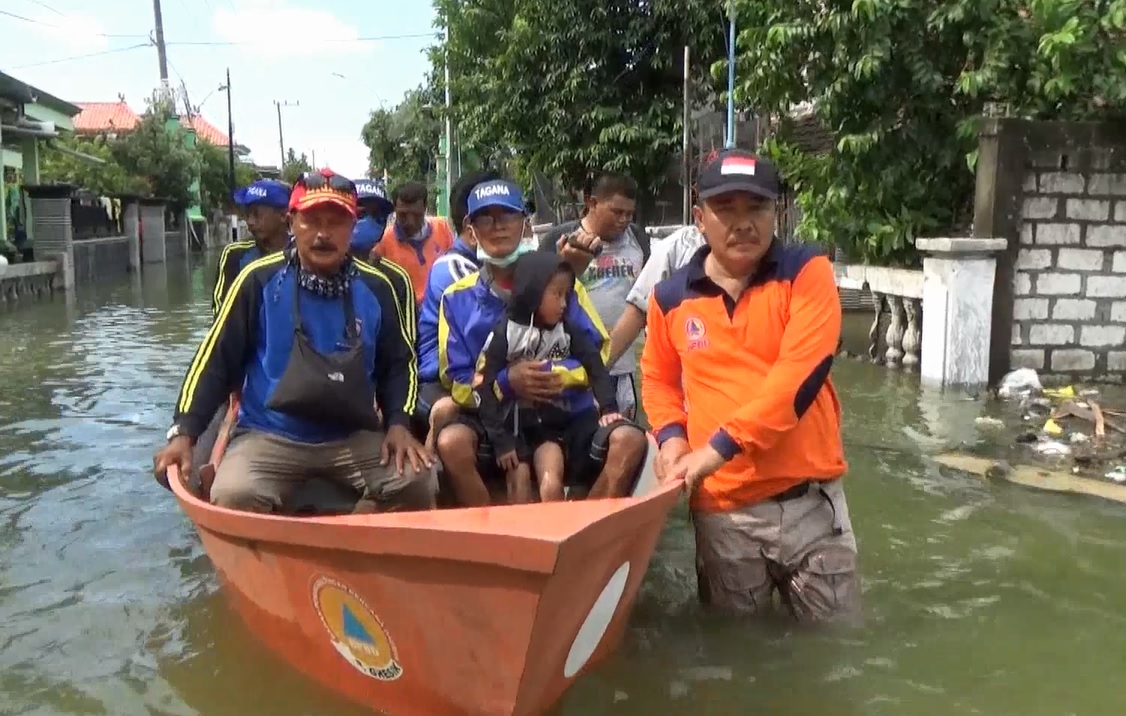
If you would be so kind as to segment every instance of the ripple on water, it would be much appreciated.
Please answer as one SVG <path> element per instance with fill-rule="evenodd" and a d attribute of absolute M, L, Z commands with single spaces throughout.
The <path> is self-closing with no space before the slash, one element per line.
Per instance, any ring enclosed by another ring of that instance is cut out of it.
<path fill-rule="evenodd" d="M 933 467 L 921 455 L 962 435 L 969 407 L 934 393 L 920 393 L 912 377 L 846 360 L 833 369 L 844 409 L 850 473 L 845 483 L 860 544 L 867 622 L 852 634 L 797 629 L 781 617 L 750 625 L 706 614 L 696 602 L 692 535 L 686 509 L 674 510 L 644 584 L 622 653 L 574 687 L 557 713 L 562 716 L 736 714 L 864 716 L 943 713 L 1037 716 L 1120 712 L 1112 684 L 1126 669 L 1121 643 L 1126 553 L 1122 510 L 1002 488 Z M 357 712 L 310 686 L 255 645 L 216 593 L 216 580 L 191 527 L 146 473 L 190 354 L 208 324 L 208 280 L 172 266 L 146 268 L 145 285 L 125 284 L 79 300 L 77 309 L 59 301 L 0 316 L 0 712 L 39 716 L 194 714 L 205 716 L 349 716 Z"/>

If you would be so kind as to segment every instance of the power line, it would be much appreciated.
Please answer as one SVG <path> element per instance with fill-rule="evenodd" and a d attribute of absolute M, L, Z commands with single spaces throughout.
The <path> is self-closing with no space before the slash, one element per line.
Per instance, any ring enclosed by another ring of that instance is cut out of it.
<path fill-rule="evenodd" d="M 57 15 L 61 16 L 65 16 L 63 13 L 51 6 L 45 3 L 40 0 L 29 0 L 34 4 L 44 8 Z"/>
<path fill-rule="evenodd" d="M 343 43 L 372 42 L 407 39 L 438 38 L 437 34 L 431 32 L 427 33 L 420 33 L 396 35 L 374 36 L 351 38 L 319 38 L 316 43 Z M 167 41 L 166 46 L 237 46 L 262 44 L 265 40 L 260 41 Z"/>
<path fill-rule="evenodd" d="M 341 43 L 374 42 L 407 39 L 436 38 L 437 34 L 433 32 L 407 34 L 371 36 L 352 38 L 328 38 L 318 39 L 318 43 Z M 165 46 L 235 46 L 261 44 L 259 41 L 167 41 Z M 44 27 L 55 29 L 69 29 L 60 26 L 15 14 L 4 10 L 0 10 L 1 15 Z M 92 32 L 91 35 L 108 38 L 133 39 L 150 38 L 149 34 L 119 34 Z"/>
<path fill-rule="evenodd" d="M 10 17 L 22 21 L 48 28 L 63 30 L 69 29 L 57 25 L 26 17 L 0 9 L 0 15 Z M 119 38 L 123 39 L 128 38 L 135 39 L 148 37 L 148 35 L 132 34 L 110 34 L 98 32 L 91 32 L 90 35 L 99 37 L 110 38 Z"/>
<path fill-rule="evenodd" d="M 151 43 L 145 43 L 127 47 L 111 49 L 103 51 L 73 56 L 58 58 L 50 60 L 16 66 L 10 69 L 16 70 L 31 68 L 56 64 L 124 52 L 152 47 Z"/>

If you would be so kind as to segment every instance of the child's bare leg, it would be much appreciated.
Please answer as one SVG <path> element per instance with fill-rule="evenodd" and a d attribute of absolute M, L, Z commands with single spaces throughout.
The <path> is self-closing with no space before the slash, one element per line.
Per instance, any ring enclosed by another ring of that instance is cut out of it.
<path fill-rule="evenodd" d="M 531 469 L 527 463 L 521 462 L 516 468 L 507 472 L 506 477 L 508 504 L 512 505 L 532 503 L 532 480 Z"/>
<path fill-rule="evenodd" d="M 436 453 L 436 442 L 438 433 L 456 417 L 458 408 L 451 396 L 441 397 L 432 407 L 429 416 L 429 429 L 425 444 L 426 448 L 432 453 Z"/>
<path fill-rule="evenodd" d="M 564 456 L 561 446 L 555 442 L 548 441 L 537 447 L 533 456 L 533 464 L 539 487 L 540 501 L 545 502 L 560 501 L 564 500 Z"/>

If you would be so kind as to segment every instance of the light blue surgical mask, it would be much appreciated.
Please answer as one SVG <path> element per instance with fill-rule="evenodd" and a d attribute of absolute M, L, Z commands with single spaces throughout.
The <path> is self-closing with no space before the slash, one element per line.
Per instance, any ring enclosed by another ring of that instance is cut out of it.
<path fill-rule="evenodd" d="M 479 244 L 477 248 L 477 257 L 480 262 L 503 268 L 508 267 L 515 263 L 520 257 L 534 250 L 534 246 L 521 242 L 511 253 L 503 257 L 495 257 L 488 255 Z"/>

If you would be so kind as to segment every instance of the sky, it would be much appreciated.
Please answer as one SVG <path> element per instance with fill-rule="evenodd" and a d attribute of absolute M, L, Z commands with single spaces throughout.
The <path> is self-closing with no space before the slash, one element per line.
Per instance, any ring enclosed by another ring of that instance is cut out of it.
<path fill-rule="evenodd" d="M 192 105 L 200 106 L 200 114 L 222 131 L 227 132 L 226 94 L 218 90 L 230 68 L 235 142 L 250 148 L 254 162 L 276 166 L 281 161 L 275 100 L 281 103 L 284 144 L 347 176 L 360 177 L 367 171 L 367 153 L 359 134 L 372 109 L 395 106 L 406 92 L 422 82 L 429 66 L 424 50 L 436 41 L 433 7 L 425 0 L 338 0 L 330 4 L 311 0 L 161 0 L 170 82 L 178 90 L 182 82 Z M 70 102 L 116 101 L 120 93 L 138 114 L 160 82 L 157 48 L 149 43 L 154 23 L 153 0 L 5 0 L 0 6 L 0 71 Z"/>

